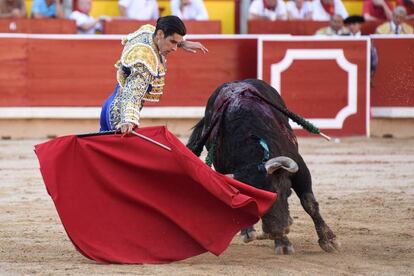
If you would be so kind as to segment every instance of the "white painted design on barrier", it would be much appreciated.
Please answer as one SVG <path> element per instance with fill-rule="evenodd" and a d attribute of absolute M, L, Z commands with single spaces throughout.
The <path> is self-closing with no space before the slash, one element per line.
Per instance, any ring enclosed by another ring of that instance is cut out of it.
<path fill-rule="evenodd" d="M 271 65 L 271 85 L 281 93 L 281 76 L 282 72 L 289 68 L 292 64 L 294 60 L 328 60 L 332 59 L 336 61 L 339 67 L 348 73 L 348 86 L 347 105 L 338 112 L 334 118 L 311 118 L 308 120 L 320 128 L 327 129 L 341 129 L 346 118 L 357 112 L 357 65 L 351 63 L 345 58 L 343 49 L 288 49 L 285 56 L 281 62 Z M 297 124 L 292 124 L 292 128 L 300 128 Z"/>

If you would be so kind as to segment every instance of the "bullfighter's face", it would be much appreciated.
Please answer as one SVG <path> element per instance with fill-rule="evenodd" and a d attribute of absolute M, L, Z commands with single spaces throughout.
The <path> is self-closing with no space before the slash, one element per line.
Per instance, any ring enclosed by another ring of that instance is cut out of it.
<path fill-rule="evenodd" d="M 180 34 L 175 33 L 172 35 L 165 37 L 165 35 L 163 31 L 162 30 L 158 30 L 157 32 L 154 40 L 158 48 L 160 54 L 164 56 L 166 56 L 170 53 L 176 51 L 178 46 L 183 40 L 183 36 L 179 35 Z"/>

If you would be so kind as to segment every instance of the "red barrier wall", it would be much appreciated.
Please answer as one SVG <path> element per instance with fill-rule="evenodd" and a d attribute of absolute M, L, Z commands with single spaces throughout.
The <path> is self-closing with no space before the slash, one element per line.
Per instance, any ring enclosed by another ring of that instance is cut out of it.
<path fill-rule="evenodd" d="M 248 22 L 248 32 L 251 34 L 281 34 L 304 35 L 314 35 L 316 31 L 320 28 L 325 27 L 329 25 L 329 21 L 306 21 L 302 20 L 298 21 L 279 21 L 257 20 L 252 20 Z M 365 22 L 362 26 L 362 33 L 365 35 L 374 34 L 377 26 L 383 23 L 383 21 L 375 21 L 373 22 Z M 414 27 L 414 20 L 406 22 Z"/>
<path fill-rule="evenodd" d="M 111 94 L 116 82 L 114 64 L 119 57 L 122 48 L 121 37 L 89 36 L 10 35 L 1 34 L 0 39 L 0 107 L 58 106 L 99 106 Z M 229 81 L 257 77 L 257 43 L 259 36 L 196 36 L 199 40 L 209 48 L 209 54 L 191 54 L 180 51 L 168 56 L 168 70 L 165 93 L 161 101 L 155 106 L 204 106 L 207 99 L 218 86 Z M 282 94 L 291 109 L 309 118 L 315 118 L 312 113 L 317 111 L 320 119 L 333 116 L 335 111 L 346 103 L 345 96 L 348 74 L 338 69 L 338 63 L 331 58 L 311 63 L 306 60 L 297 60 L 281 73 L 281 81 Z M 376 73 L 372 81 L 371 96 L 371 107 L 398 107 L 405 108 L 401 116 L 411 117 L 414 104 L 414 80 L 413 76 L 414 52 L 414 36 L 396 37 L 384 37 L 374 36 L 373 40 L 378 52 L 379 61 Z M 275 60 L 270 60 L 268 65 L 279 62 L 286 54 L 286 49 L 344 49 L 346 60 L 358 66 L 358 98 L 366 82 L 366 51 L 360 39 L 344 38 L 338 41 L 324 39 L 322 44 L 313 42 L 303 42 L 304 37 L 292 37 L 276 43 L 267 50 Z M 358 99 L 358 112 L 364 107 L 363 100 Z M 269 81 L 270 75 L 264 71 L 263 78 Z M 359 126 L 354 128 L 359 134 L 363 127 Z M 324 96 L 324 100 L 311 101 Z M 353 119 L 352 114 L 345 122 Z M 394 117 L 399 115 L 392 110 Z M 373 113 L 374 117 L 381 113 Z M 265 61 L 270 57 L 264 56 Z"/>
<path fill-rule="evenodd" d="M 409 38 L 401 36 L 397 37 L 385 37 L 375 36 L 373 39 L 373 45 L 376 47 L 378 55 L 378 64 L 376 72 L 372 79 L 372 86 L 371 90 L 372 100 L 372 106 L 377 107 L 414 107 L 414 35 Z"/>
<path fill-rule="evenodd" d="M 304 35 L 314 35 L 316 31 L 320 28 L 327 26 L 330 23 L 322 21 L 279 21 L 257 20 L 249 20 L 248 23 L 248 34 L 281 34 Z"/>
<path fill-rule="evenodd" d="M 0 106 L 99 106 L 111 93 L 116 83 L 114 64 L 119 57 L 122 47 L 119 39 L 110 40 L 100 39 L 84 39 L 74 36 L 69 39 L 4 38 L 0 38 Z M 222 83 L 238 79 L 252 78 L 256 77 L 256 61 L 257 39 L 235 39 L 231 40 L 215 39 L 199 39 L 209 50 L 209 54 L 192 54 L 179 51 L 168 58 L 168 72 L 166 81 L 167 85 L 162 100 L 157 106 L 204 106 L 209 95 Z"/>
<path fill-rule="evenodd" d="M 26 33 L 49 34 L 76 34 L 77 30 L 75 21 L 71 20 L 63 19 L 0 19 L 0 33 Z"/>
<path fill-rule="evenodd" d="M 311 38 L 299 38 L 288 41 L 278 38 L 264 38 L 261 43 L 259 56 L 263 57 L 259 67 L 259 73 L 265 81 L 272 84 L 281 94 L 290 110 L 302 115 L 330 135 L 368 135 L 368 111 L 367 101 L 369 101 L 367 90 L 367 39 L 329 40 L 319 40 Z"/>
<path fill-rule="evenodd" d="M 12 97 L 0 97 L 0 106 L 83 106 L 98 105 L 110 91 L 115 82 L 114 80 L 115 72 L 113 65 L 122 48 L 118 40 L 70 40 L 48 39 L 0 39 L 0 86 L 1 94 L 5 93 Z M 9 52 L 5 49 L 15 49 Z"/>

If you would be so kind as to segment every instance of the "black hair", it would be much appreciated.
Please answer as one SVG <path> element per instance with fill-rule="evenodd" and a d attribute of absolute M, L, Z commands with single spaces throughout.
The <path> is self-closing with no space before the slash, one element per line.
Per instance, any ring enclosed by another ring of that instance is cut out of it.
<path fill-rule="evenodd" d="M 159 30 L 163 30 L 165 37 L 171 36 L 175 33 L 180 34 L 178 35 L 185 36 L 186 34 L 186 28 L 183 22 L 179 17 L 170 15 L 172 16 L 170 16 L 160 17 L 157 21 L 155 33 L 154 34 Z"/>

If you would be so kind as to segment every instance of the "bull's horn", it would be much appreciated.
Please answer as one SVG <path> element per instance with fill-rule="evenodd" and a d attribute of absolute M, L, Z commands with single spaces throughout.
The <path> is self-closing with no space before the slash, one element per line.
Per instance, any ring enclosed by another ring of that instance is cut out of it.
<path fill-rule="evenodd" d="M 272 174 L 273 173 L 277 170 L 281 168 L 282 168 L 292 173 L 293 173 L 297 172 L 299 168 L 298 167 L 297 163 L 295 161 L 288 157 L 282 156 L 274 158 L 273 158 L 269 160 L 265 163 L 265 167 L 268 174 Z"/>
<path fill-rule="evenodd" d="M 234 174 L 226 174 L 225 176 L 229 177 L 234 179 Z"/>

